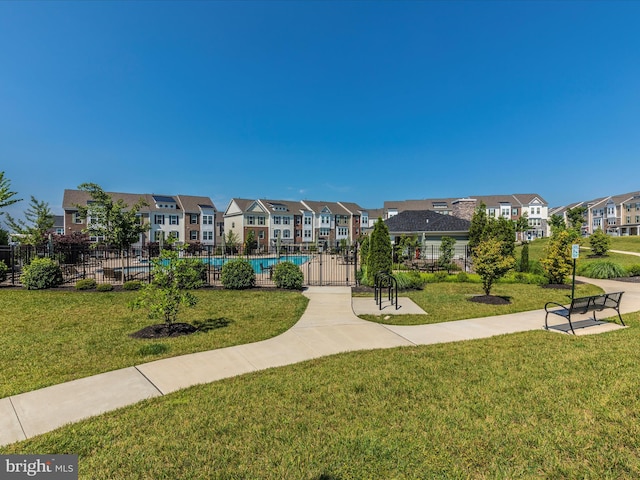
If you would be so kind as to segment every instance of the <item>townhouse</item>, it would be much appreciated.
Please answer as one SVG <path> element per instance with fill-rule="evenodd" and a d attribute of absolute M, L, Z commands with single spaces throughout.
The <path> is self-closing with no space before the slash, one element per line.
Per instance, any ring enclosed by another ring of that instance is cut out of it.
<path fill-rule="evenodd" d="M 217 211 L 211 199 L 204 196 L 144 194 L 107 192 L 115 201 L 121 200 L 127 205 L 134 205 L 142 199 L 146 204 L 139 212 L 141 221 L 149 225 L 148 231 L 140 236 L 137 246 L 152 242 L 161 242 L 170 238 L 180 243 L 200 243 L 205 246 L 214 246 L 216 242 Z M 64 233 L 69 234 L 82 231 L 87 225 L 86 221 L 80 217 L 77 205 L 88 205 L 91 201 L 89 194 L 83 191 L 66 189 L 63 196 L 64 224 Z M 92 242 L 100 242 L 102 238 L 92 238 Z M 87 221 L 92 222 L 90 217 Z"/>
<path fill-rule="evenodd" d="M 336 247 L 343 243 L 351 244 L 361 234 L 369 221 L 367 212 L 355 203 L 277 200 L 267 199 L 250 199 L 232 198 L 224 213 L 224 228 L 226 232 L 233 232 L 239 243 L 243 243 L 251 229 L 258 242 L 258 249 L 263 250 L 278 245 L 303 247 L 308 248 L 313 245 L 325 248 Z"/>
<path fill-rule="evenodd" d="M 588 236 L 600 228 L 609 235 L 618 236 L 640 235 L 640 191 L 595 198 L 591 200 L 579 202 L 565 206 L 555 208 L 550 211 L 551 215 L 561 215 L 567 222 L 567 211 L 577 207 L 584 207 L 584 221 L 581 227 L 581 235 Z"/>
<path fill-rule="evenodd" d="M 519 240 L 530 240 L 548 235 L 548 224 L 549 210 L 548 203 L 538 194 L 511 194 L 509 195 L 484 195 L 460 198 L 443 198 L 418 200 L 384 201 L 384 218 L 388 219 L 404 211 L 412 211 L 429 210 L 445 215 L 452 215 L 462 219 L 471 220 L 475 210 L 480 204 L 484 204 L 489 217 L 497 218 L 501 217 L 516 221 L 526 214 L 529 226 L 527 231 L 522 233 Z"/>

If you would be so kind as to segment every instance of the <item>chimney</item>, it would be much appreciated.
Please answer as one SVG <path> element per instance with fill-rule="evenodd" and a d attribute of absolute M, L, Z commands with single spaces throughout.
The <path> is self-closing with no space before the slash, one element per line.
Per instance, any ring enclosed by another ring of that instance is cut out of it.
<path fill-rule="evenodd" d="M 476 208 L 477 203 L 477 199 L 467 198 L 462 198 L 452 202 L 452 213 L 455 217 L 471 221 Z"/>

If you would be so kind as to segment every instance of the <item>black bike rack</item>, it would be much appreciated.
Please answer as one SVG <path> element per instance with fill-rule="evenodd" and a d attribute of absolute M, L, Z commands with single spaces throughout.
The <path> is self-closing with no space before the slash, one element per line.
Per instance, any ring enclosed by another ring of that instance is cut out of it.
<path fill-rule="evenodd" d="M 387 291 L 387 298 L 391 303 L 391 305 L 395 305 L 395 310 L 399 309 L 397 291 L 398 293 L 397 279 L 391 274 L 384 272 L 378 272 L 374 278 L 374 292 L 376 304 L 379 305 L 379 310 L 382 310 L 382 292 L 385 288 Z"/>

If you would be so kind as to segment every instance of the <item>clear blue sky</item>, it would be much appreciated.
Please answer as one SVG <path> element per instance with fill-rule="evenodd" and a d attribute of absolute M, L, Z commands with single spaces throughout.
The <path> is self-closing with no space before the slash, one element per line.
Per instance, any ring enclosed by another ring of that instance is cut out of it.
<path fill-rule="evenodd" d="M 387 200 L 516 193 L 540 193 L 552 206 L 640 189 L 640 1 L 395 2 L 287 1 L 104 2 L 0 1 L 0 167 L 24 200 L 14 212 L 26 208 L 30 194 L 47 202 L 59 214 L 63 190 L 90 181 L 109 191 L 206 195 L 223 211 L 231 197 L 353 201 L 367 208 L 379 208 Z"/>

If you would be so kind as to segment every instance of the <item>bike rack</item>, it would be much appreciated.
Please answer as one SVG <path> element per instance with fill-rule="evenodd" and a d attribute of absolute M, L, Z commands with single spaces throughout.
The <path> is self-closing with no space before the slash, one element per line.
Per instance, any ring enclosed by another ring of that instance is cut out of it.
<path fill-rule="evenodd" d="M 379 310 L 382 310 L 382 290 L 387 289 L 387 298 L 391 303 L 391 305 L 395 305 L 395 310 L 399 309 L 397 290 L 398 292 L 397 279 L 392 275 L 385 272 L 378 272 L 374 278 L 374 292 L 376 304 L 379 305 Z M 393 291 L 393 297 L 392 294 L 392 289 Z"/>

